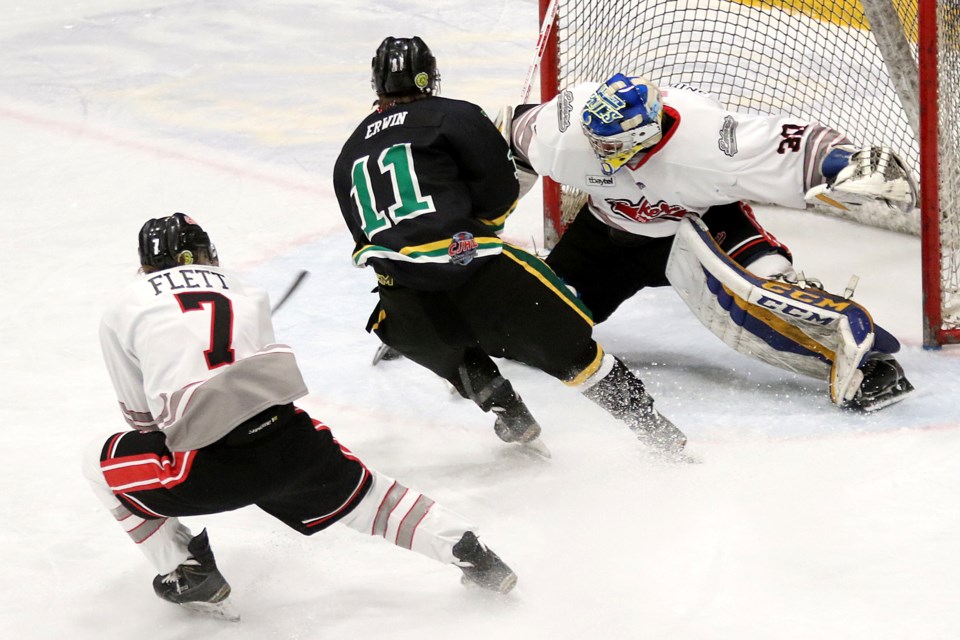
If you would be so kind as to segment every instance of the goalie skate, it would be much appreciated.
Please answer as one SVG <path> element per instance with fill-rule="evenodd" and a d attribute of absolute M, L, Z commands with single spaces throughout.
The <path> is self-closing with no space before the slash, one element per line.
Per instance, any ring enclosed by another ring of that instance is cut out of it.
<path fill-rule="evenodd" d="M 819 206 L 826 206 L 843 211 L 877 201 L 884 202 L 888 206 L 904 212 L 911 212 L 917 205 L 917 186 L 909 171 L 902 161 L 891 149 L 882 147 L 867 147 L 853 154 L 848 165 L 840 172 L 832 183 L 815 186 L 807 192 L 805 198 L 808 203 Z"/>
<path fill-rule="evenodd" d="M 904 399 L 906 395 L 914 390 L 913 386 L 906 378 L 903 370 L 899 363 L 889 354 L 874 353 L 867 356 L 866 362 L 861 369 L 863 373 L 863 380 L 853 399 L 847 404 L 845 408 L 866 412 L 873 412 L 899 402 Z"/>

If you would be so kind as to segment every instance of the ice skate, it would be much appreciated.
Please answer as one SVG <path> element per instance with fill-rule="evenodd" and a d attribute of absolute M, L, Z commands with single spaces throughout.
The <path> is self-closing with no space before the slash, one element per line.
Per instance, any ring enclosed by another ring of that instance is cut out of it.
<path fill-rule="evenodd" d="M 900 364 L 890 354 L 874 353 L 867 356 L 867 360 L 861 368 L 864 377 L 855 396 L 845 407 L 865 412 L 872 412 L 894 404 L 904 399 L 906 395 L 914 390 L 913 386 L 906 378 Z"/>
<path fill-rule="evenodd" d="M 467 531 L 453 548 L 453 553 L 457 560 L 454 564 L 462 570 L 463 574 L 461 581 L 468 586 L 473 585 L 502 594 L 508 593 L 516 586 L 517 576 L 495 553 L 478 540 L 477 536 L 473 532 Z"/>
<path fill-rule="evenodd" d="M 389 361 L 399 359 L 403 356 L 400 352 L 386 344 L 381 344 L 378 348 L 373 358 L 372 365 L 375 366 L 381 361 Z"/>
<path fill-rule="evenodd" d="M 632 415 L 626 419 L 627 425 L 634 433 L 640 442 L 650 448 L 654 456 L 664 461 L 671 462 L 700 463 L 699 459 L 687 453 L 685 449 L 687 441 L 686 435 L 668 419 L 658 412 L 653 406 L 653 400 L 650 396 L 645 394 L 650 404 L 641 404 L 640 408 Z"/>
<path fill-rule="evenodd" d="M 627 424 L 637 437 L 640 442 L 667 456 L 674 456 L 680 454 L 686 446 L 687 438 L 672 422 L 657 411 L 653 405 L 653 398 L 648 394 L 644 393 L 636 402 L 633 413 L 626 418 Z"/>
<path fill-rule="evenodd" d="M 191 557 L 173 571 L 165 575 L 157 575 L 153 582 L 155 593 L 162 599 L 199 613 L 231 621 L 239 621 L 239 614 L 229 599 L 231 588 L 217 567 L 209 542 L 205 529 L 187 544 Z"/>
<path fill-rule="evenodd" d="M 693 461 L 682 453 L 688 439 L 673 423 L 654 408 L 654 400 L 646 390 L 641 380 L 630 372 L 624 363 L 615 358 L 612 367 L 608 374 L 598 382 L 584 392 L 584 395 L 627 424 L 639 441 L 666 459 L 680 461 Z"/>
<path fill-rule="evenodd" d="M 495 433 L 502 441 L 521 445 L 524 449 L 543 457 L 550 458 L 551 454 L 539 437 L 541 433 L 541 428 L 518 395 L 505 407 L 495 406 L 491 409 L 497 416 L 494 426 Z"/>

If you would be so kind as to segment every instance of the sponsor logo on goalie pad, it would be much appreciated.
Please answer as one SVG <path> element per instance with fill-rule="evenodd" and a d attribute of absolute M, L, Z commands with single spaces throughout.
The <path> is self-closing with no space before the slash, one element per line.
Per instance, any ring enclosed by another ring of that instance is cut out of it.
<path fill-rule="evenodd" d="M 772 310 L 780 315 L 822 325 L 828 325 L 836 320 L 836 314 L 842 312 L 851 306 L 851 301 L 844 299 L 839 299 L 835 296 L 812 289 L 802 288 L 786 283 L 777 281 L 761 280 L 759 285 L 764 289 L 772 292 L 773 296 L 761 296 L 757 301 L 758 305 Z M 818 310 L 823 308 L 828 313 L 823 313 Z"/>
<path fill-rule="evenodd" d="M 793 353 L 802 356 L 815 358 L 827 365 L 833 362 L 834 352 L 811 338 L 790 320 L 802 319 L 800 316 L 811 311 L 774 298 L 765 296 L 754 304 L 734 293 L 707 270 L 703 269 L 707 288 L 715 297 L 716 305 L 727 312 L 732 323 L 758 338 L 778 352 Z M 836 316 L 812 323 L 819 326 L 827 326 L 836 320 Z"/>

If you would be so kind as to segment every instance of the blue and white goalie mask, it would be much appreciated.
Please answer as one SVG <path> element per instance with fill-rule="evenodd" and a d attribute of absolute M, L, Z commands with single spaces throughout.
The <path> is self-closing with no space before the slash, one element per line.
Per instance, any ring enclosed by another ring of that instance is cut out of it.
<path fill-rule="evenodd" d="M 656 144 L 663 137 L 661 127 L 663 110 L 660 92 L 656 86 L 641 77 L 630 77 L 617 73 L 600 86 L 588 99 L 581 113 L 581 126 L 600 162 L 604 173 L 610 175 L 629 161 L 635 154 Z"/>

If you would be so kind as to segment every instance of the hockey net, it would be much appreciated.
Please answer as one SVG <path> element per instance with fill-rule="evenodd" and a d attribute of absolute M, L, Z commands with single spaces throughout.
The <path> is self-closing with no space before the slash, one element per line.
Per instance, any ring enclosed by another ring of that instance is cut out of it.
<path fill-rule="evenodd" d="M 541 100 L 550 99 L 561 90 L 585 81 L 602 81 L 616 72 L 644 76 L 661 85 L 683 82 L 712 93 L 731 110 L 758 113 L 782 113 L 818 121 L 844 132 L 857 144 L 883 144 L 897 150 L 921 181 L 921 210 L 902 214 L 877 205 L 842 215 L 858 222 L 922 236 L 924 251 L 924 340 L 927 347 L 960 342 L 960 173 L 956 166 L 960 149 L 960 3 L 927 0 L 540 0 L 541 23 L 549 27 L 540 68 Z M 551 247 L 582 206 L 584 195 L 544 180 L 545 242 Z M 920 175 L 921 158 L 928 173 Z"/>

